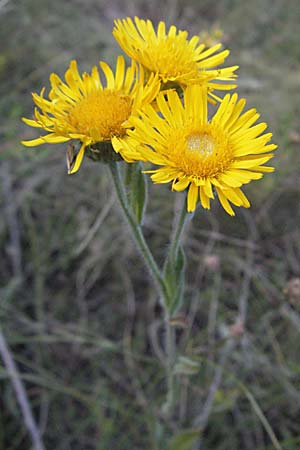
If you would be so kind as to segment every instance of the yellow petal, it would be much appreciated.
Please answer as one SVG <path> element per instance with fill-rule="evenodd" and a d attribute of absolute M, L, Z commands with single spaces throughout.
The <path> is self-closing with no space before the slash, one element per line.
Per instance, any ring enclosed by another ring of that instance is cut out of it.
<path fill-rule="evenodd" d="M 81 147 L 76 157 L 76 159 L 74 165 L 68 172 L 68 174 L 72 174 L 76 173 L 79 169 L 81 165 L 84 156 L 86 145 L 87 145 L 86 143 L 82 143 Z"/>
<path fill-rule="evenodd" d="M 179 192 L 185 190 L 188 186 L 190 182 L 191 181 L 187 178 L 183 178 L 177 181 L 178 182 L 173 183 L 172 188 L 174 190 Z"/>
<path fill-rule="evenodd" d="M 114 89 L 115 87 L 115 80 L 114 75 L 111 69 L 108 64 L 102 61 L 101 60 L 100 65 L 102 70 L 106 78 L 106 88 L 109 89 Z"/>
<path fill-rule="evenodd" d="M 208 209 L 210 209 L 210 200 L 208 196 L 206 194 L 204 188 L 204 186 L 202 186 L 199 188 L 200 192 L 200 200 L 203 207 L 203 208 Z"/>
<path fill-rule="evenodd" d="M 192 212 L 195 210 L 198 198 L 198 194 L 199 188 L 193 183 L 191 183 L 188 191 L 187 202 L 187 210 L 188 212 Z"/>
<path fill-rule="evenodd" d="M 235 213 L 229 203 L 228 200 L 223 193 L 221 189 L 217 188 L 217 191 L 220 202 L 223 207 L 228 214 L 232 216 L 235 216 Z"/>

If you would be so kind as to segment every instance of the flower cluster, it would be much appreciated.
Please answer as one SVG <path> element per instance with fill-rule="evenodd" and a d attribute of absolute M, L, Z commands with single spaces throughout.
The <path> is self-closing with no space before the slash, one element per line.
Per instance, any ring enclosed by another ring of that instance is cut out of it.
<path fill-rule="evenodd" d="M 128 163 L 143 161 L 152 163 L 154 167 L 149 172 L 154 183 L 171 183 L 174 191 L 187 190 L 187 208 L 189 212 L 194 211 L 198 202 L 206 209 L 210 209 L 210 202 L 216 195 L 223 207 L 230 215 L 235 215 L 231 205 L 250 207 L 249 201 L 241 190 L 241 186 L 262 177 L 265 172 L 271 172 L 274 168 L 263 165 L 272 158 L 276 145 L 270 143 L 272 133 L 265 133 L 266 123 L 257 123 L 259 115 L 255 109 L 244 111 L 246 100 L 238 98 L 237 94 L 226 94 L 222 99 L 222 92 L 234 89 L 237 66 L 221 67 L 229 54 L 220 43 L 208 46 L 197 36 L 189 37 L 187 31 L 178 30 L 173 24 L 168 30 L 164 22 L 160 22 L 156 30 L 151 21 L 136 18 L 117 19 L 112 33 L 122 49 L 132 60 L 127 68 L 123 56 L 118 56 L 114 73 L 105 62 L 99 62 L 105 81 L 103 82 L 96 66 L 88 73 L 79 74 L 76 61 L 71 62 L 63 81 L 54 72 L 50 77 L 51 89 L 46 99 L 44 88 L 40 94 L 32 94 L 36 107 L 33 119 L 23 119 L 26 124 L 48 132 L 36 139 L 22 142 L 27 146 L 35 146 L 45 143 L 59 143 L 79 139 L 81 146 L 68 173 L 75 173 L 81 165 L 86 149 L 96 146 L 101 153 L 101 143 L 108 144 Z M 208 113 L 208 105 L 215 109 L 213 116 Z"/>

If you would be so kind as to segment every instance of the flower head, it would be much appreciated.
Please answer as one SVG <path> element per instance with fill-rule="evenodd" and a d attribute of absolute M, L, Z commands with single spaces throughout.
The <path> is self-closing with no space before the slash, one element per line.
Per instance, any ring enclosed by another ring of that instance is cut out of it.
<path fill-rule="evenodd" d="M 200 84 L 207 83 L 209 92 L 212 98 L 216 98 L 212 92 L 214 89 L 227 90 L 234 88 L 234 85 L 224 83 L 232 80 L 237 77 L 234 73 L 238 66 L 223 68 L 217 68 L 221 63 L 222 65 L 229 54 L 229 50 L 224 50 L 218 53 L 222 45 L 219 43 L 209 48 L 205 48 L 205 44 L 199 44 L 199 36 L 193 36 L 189 41 L 187 31 L 177 30 L 173 24 L 167 32 L 165 22 L 160 22 L 156 32 L 150 20 L 143 20 L 135 17 L 133 22 L 131 18 L 121 19 L 116 20 L 113 34 L 121 47 L 129 56 L 143 65 L 148 71 L 158 74 L 162 82 L 167 84 L 174 83 L 184 86 L 194 83 Z"/>
<path fill-rule="evenodd" d="M 115 75 L 105 62 L 99 62 L 106 79 L 106 86 L 102 84 L 97 67 L 93 67 L 91 74 L 85 73 L 81 76 L 78 72 L 76 61 L 71 61 L 69 69 L 65 72 L 65 83 L 53 72 L 50 77 L 51 88 L 48 99 L 44 98 L 44 88 L 39 95 L 33 93 L 33 99 L 36 107 L 33 120 L 24 118 L 23 121 L 28 125 L 45 130 L 49 133 L 36 139 L 21 142 L 26 146 L 35 146 L 46 143 L 59 143 L 68 141 L 72 139 L 79 139 L 82 144 L 74 165 L 68 173 L 74 173 L 79 169 L 84 155 L 85 148 L 90 145 L 101 142 L 109 142 L 113 144 L 116 137 L 126 137 L 125 125 L 128 119 L 138 113 L 141 107 L 154 99 L 159 91 L 160 83 L 157 77 L 152 76 L 145 85 L 144 80 L 144 72 L 134 61 L 126 70 L 124 58 L 120 55 L 117 60 Z"/>
<path fill-rule="evenodd" d="M 136 128 L 130 131 L 127 141 L 118 140 L 119 147 L 125 160 L 130 161 L 141 160 L 150 162 L 162 167 L 150 171 L 152 180 L 156 183 L 172 183 L 172 189 L 176 191 L 188 190 L 187 201 L 188 212 L 194 211 L 199 200 L 204 208 L 209 209 L 215 190 L 223 207 L 230 215 L 235 215 L 230 203 L 237 206 L 250 207 L 249 201 L 241 190 L 241 186 L 262 177 L 264 172 L 272 172 L 274 168 L 262 165 L 272 158 L 273 154 L 269 153 L 278 146 L 269 143 L 272 133 L 263 133 L 267 126 L 264 122 L 254 125 L 260 115 L 253 108 L 243 113 L 246 101 L 238 98 L 237 94 L 225 96 L 212 119 L 208 120 L 206 88 L 195 85 L 186 89 L 183 103 L 176 91 L 169 91 L 166 97 L 162 92 L 157 96 L 158 113 L 151 105 L 147 105 L 139 118 L 134 118 L 129 122 Z"/>

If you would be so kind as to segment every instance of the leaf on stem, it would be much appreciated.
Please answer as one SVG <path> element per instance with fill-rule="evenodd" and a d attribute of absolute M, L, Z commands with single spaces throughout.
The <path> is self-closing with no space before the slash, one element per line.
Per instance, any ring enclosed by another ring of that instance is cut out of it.
<path fill-rule="evenodd" d="M 168 288 L 169 296 L 169 303 L 168 307 L 171 315 L 175 314 L 181 306 L 183 296 L 185 280 L 184 274 L 185 268 L 185 256 L 183 248 L 180 246 L 177 251 L 177 255 L 172 255 L 169 257 L 165 267 L 165 280 Z"/>
<path fill-rule="evenodd" d="M 132 208 L 134 214 L 139 224 L 141 224 L 143 219 L 144 212 L 146 207 L 147 195 L 147 180 L 146 176 L 142 172 L 141 162 L 136 163 L 126 164 L 125 182 L 127 189 L 127 194 L 129 202 Z"/>

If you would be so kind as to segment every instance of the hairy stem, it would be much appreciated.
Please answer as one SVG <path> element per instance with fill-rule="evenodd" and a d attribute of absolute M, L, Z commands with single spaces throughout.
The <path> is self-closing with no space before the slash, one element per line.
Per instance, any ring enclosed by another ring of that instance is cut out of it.
<path fill-rule="evenodd" d="M 109 166 L 117 195 L 121 206 L 125 215 L 136 244 L 158 288 L 164 312 L 165 335 L 166 368 L 167 396 L 166 401 L 163 406 L 163 410 L 167 417 L 170 415 L 174 401 L 174 366 L 176 358 L 176 350 L 175 331 L 170 322 L 170 312 L 169 308 L 170 302 L 168 287 L 162 272 L 159 268 L 146 242 L 140 225 L 137 221 L 133 213 L 125 192 L 124 182 L 120 173 L 119 164 L 115 162 L 111 162 Z M 168 261 L 172 264 L 176 263 L 181 239 L 187 215 L 186 211 L 185 200 L 183 200 L 183 205 L 181 205 L 180 211 L 176 218 L 173 231 L 168 254 L 164 266 L 165 268 Z"/>
<path fill-rule="evenodd" d="M 173 259 L 176 259 L 181 241 L 182 236 L 187 222 L 188 215 L 186 205 L 186 200 L 185 196 L 181 197 L 178 197 L 179 203 L 175 216 L 173 231 L 170 246 L 170 254 Z"/>
<path fill-rule="evenodd" d="M 111 162 L 109 165 L 116 191 L 120 204 L 127 219 L 132 234 L 143 259 L 159 289 L 163 301 L 163 305 L 165 304 L 168 297 L 167 287 L 161 272 L 144 238 L 141 227 L 137 222 L 128 203 L 125 191 L 123 179 L 122 180 L 119 168 L 119 164 L 115 162 Z"/>
<path fill-rule="evenodd" d="M 170 321 L 170 315 L 168 309 L 165 309 L 165 345 L 167 357 L 167 363 L 166 367 L 167 371 L 167 384 L 168 390 L 166 402 L 163 409 L 168 416 L 171 412 L 174 401 L 174 390 L 175 386 L 174 377 L 174 365 L 176 361 L 176 336 L 175 331 Z M 169 262 L 176 265 L 176 262 L 181 241 L 188 215 L 186 210 L 185 197 L 178 198 L 180 203 L 176 209 L 173 230 L 170 244 L 168 254 L 165 261 L 164 267 L 165 269 Z"/>

